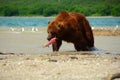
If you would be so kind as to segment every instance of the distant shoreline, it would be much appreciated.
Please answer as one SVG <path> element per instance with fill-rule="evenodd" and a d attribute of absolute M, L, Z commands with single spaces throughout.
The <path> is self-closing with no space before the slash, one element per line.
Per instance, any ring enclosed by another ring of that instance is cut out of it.
<path fill-rule="evenodd" d="M 17 17 L 17 18 L 21 17 L 25 17 L 28 18 L 26 17 L 31 18 L 54 18 L 58 15 L 54 16 L 47 16 L 49 17 L 41 16 L 0 16 L 0 18 L 5 17 L 9 17 L 7 18 L 12 17 Z M 111 17 L 116 18 L 120 18 L 120 16 L 84 16 L 87 18 L 113 18 Z"/>
<path fill-rule="evenodd" d="M 25 17 L 26 18 L 54 18 L 54 16 L 47 17 L 41 16 L 0 16 L 0 18 L 6 18 L 4 17 L 8 18 L 12 18 L 10 17 L 16 18 L 14 17 L 18 18 L 21 17 L 21 18 Z"/>

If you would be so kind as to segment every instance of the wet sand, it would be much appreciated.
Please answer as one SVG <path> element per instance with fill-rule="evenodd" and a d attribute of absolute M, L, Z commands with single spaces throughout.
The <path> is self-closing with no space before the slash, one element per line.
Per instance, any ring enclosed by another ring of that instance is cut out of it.
<path fill-rule="evenodd" d="M 107 31 L 103 30 L 94 30 L 95 40 L 95 45 L 97 49 L 98 47 L 98 51 L 85 51 L 75 52 L 75 50 L 72 44 L 70 43 L 63 42 L 63 44 L 60 49 L 60 52 L 52 52 L 51 46 L 44 48 L 41 46 L 47 41 L 46 39 L 47 35 L 45 29 L 44 29 L 37 32 L 23 31 L 25 32 L 15 31 L 0 31 L 0 76 L 0 80 L 110 80 L 114 74 L 119 74 L 120 72 L 120 35 L 118 30 L 117 29 L 117 33 L 112 31 L 114 31 L 115 30 L 111 30 L 113 33 L 109 32 L 110 30 Z"/>

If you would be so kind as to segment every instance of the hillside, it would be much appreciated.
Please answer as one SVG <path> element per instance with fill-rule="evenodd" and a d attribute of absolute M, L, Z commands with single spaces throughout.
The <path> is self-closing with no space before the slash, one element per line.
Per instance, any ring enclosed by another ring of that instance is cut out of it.
<path fill-rule="evenodd" d="M 0 16 L 39 16 L 37 15 L 46 16 L 52 16 L 57 14 L 61 11 L 63 10 L 67 10 L 69 12 L 73 11 L 82 13 L 87 16 L 120 16 L 120 0 L 28 0 L 30 1 L 24 0 L 0 0 Z"/>

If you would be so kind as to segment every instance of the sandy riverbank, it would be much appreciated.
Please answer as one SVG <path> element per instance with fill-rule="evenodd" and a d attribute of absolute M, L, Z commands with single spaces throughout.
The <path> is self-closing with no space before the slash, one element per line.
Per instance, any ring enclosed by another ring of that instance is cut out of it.
<path fill-rule="evenodd" d="M 93 29 L 93 32 L 95 36 L 120 36 L 120 28 L 115 28 L 117 27 L 113 28 L 104 28 L 98 29 L 100 28 L 96 29 Z"/>

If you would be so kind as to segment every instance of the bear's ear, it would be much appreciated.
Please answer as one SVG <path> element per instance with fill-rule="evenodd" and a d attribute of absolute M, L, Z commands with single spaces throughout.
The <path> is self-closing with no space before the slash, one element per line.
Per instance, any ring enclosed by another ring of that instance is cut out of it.
<path fill-rule="evenodd" d="M 63 15 L 68 15 L 68 13 L 64 10 L 59 13 Z"/>
<path fill-rule="evenodd" d="M 65 11 L 61 11 L 59 15 L 61 17 L 65 18 L 69 16 L 69 13 Z"/>
<path fill-rule="evenodd" d="M 65 11 L 63 11 L 59 13 L 55 19 L 55 20 L 59 21 L 63 21 L 63 20 L 68 18 L 69 17 L 69 13 Z"/>
<path fill-rule="evenodd" d="M 49 24 L 52 22 L 48 21 L 48 25 Z"/>
<path fill-rule="evenodd" d="M 59 24 L 58 22 L 58 27 L 59 31 L 61 29 L 63 29 L 64 25 L 64 24 L 65 23 L 61 22 Z"/>

